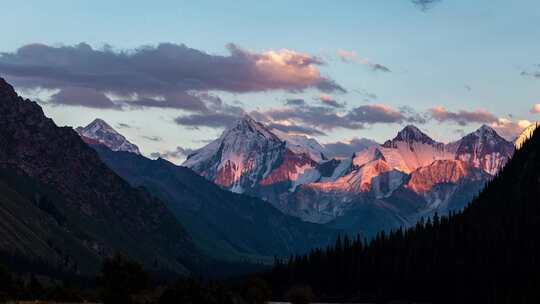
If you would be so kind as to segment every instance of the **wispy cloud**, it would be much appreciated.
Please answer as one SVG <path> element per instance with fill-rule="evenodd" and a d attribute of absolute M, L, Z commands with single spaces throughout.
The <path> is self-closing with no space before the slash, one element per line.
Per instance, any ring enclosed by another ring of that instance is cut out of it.
<path fill-rule="evenodd" d="M 337 101 L 329 95 L 325 94 L 321 94 L 317 99 L 323 104 L 331 107 L 338 108 L 344 108 L 345 106 L 345 104 Z"/>
<path fill-rule="evenodd" d="M 533 78 L 538 79 L 540 79 L 540 64 L 535 64 L 531 66 L 532 67 L 526 69 L 521 72 L 521 76 Z"/>
<path fill-rule="evenodd" d="M 426 11 L 430 9 L 437 3 L 441 1 L 442 0 L 411 0 L 411 2 L 422 10 L 422 11 Z"/>
<path fill-rule="evenodd" d="M 158 136 L 146 135 L 142 135 L 141 138 L 145 139 L 150 141 L 159 142 L 163 140 L 162 138 Z"/>
<path fill-rule="evenodd" d="M 369 125 L 377 124 L 400 123 L 424 123 L 425 121 L 420 115 L 401 109 L 395 109 L 387 105 L 379 104 L 372 104 L 359 106 L 348 110 L 341 110 L 333 107 L 312 105 L 305 106 L 298 108 L 293 108 L 287 107 L 283 108 L 271 109 L 264 111 L 255 111 L 250 114 L 267 123 L 286 122 L 291 125 L 298 125 L 317 129 L 323 131 L 331 131 L 339 128 L 356 130 L 365 128 Z"/>
<path fill-rule="evenodd" d="M 531 122 L 527 120 L 514 120 L 512 115 L 509 115 L 509 118 L 500 118 L 493 114 L 485 110 L 477 110 L 473 111 L 461 110 L 455 112 L 449 111 L 443 107 L 439 106 L 428 110 L 429 119 L 430 118 L 442 123 L 454 123 L 460 126 L 465 126 L 473 123 L 476 124 L 485 124 L 490 126 L 496 130 L 499 134 L 508 140 L 513 140 L 516 136 L 522 132 L 522 130 L 531 124 Z M 461 129 L 459 129 L 454 132 L 462 133 L 465 131 Z"/>
<path fill-rule="evenodd" d="M 177 147 L 176 149 L 168 151 L 160 152 L 155 152 L 150 155 L 153 158 L 161 158 L 169 160 L 173 162 L 176 162 L 181 161 L 191 154 L 195 152 L 197 150 L 195 149 L 191 149 L 187 148 Z"/>
<path fill-rule="evenodd" d="M 330 158 L 341 157 L 351 157 L 354 153 L 359 152 L 371 146 L 377 145 L 377 142 L 369 139 L 361 138 L 354 138 L 347 141 L 341 141 L 330 143 L 324 144 L 325 150 L 325 155 Z"/>
<path fill-rule="evenodd" d="M 356 52 L 354 51 L 349 51 L 341 49 L 336 50 L 336 54 L 341 61 L 344 62 L 359 62 L 359 58 Z"/>
<path fill-rule="evenodd" d="M 369 92 L 365 90 L 353 90 L 354 93 L 356 93 L 362 97 L 363 101 L 368 102 L 370 102 L 378 99 L 378 98 L 377 94 Z"/>
<path fill-rule="evenodd" d="M 530 111 L 531 113 L 536 114 L 540 114 L 540 103 L 533 105 Z"/>
<path fill-rule="evenodd" d="M 498 119 L 495 115 L 488 112 L 484 110 L 479 110 L 473 111 L 461 110 L 454 112 L 448 110 L 441 106 L 440 106 L 429 109 L 428 111 L 430 118 L 431 118 L 439 122 L 452 122 L 462 126 L 466 125 L 470 123 L 491 123 L 497 121 Z"/>
<path fill-rule="evenodd" d="M 499 118 L 498 120 L 490 124 L 491 127 L 495 129 L 497 133 L 508 140 L 512 141 L 527 127 L 532 123 L 527 120 L 523 120 L 513 121 L 509 119 L 505 118 Z"/>
<path fill-rule="evenodd" d="M 372 62 L 371 60 L 367 58 L 363 58 L 359 57 L 357 53 L 354 51 L 349 51 L 341 49 L 338 49 L 336 52 L 337 57 L 343 62 L 350 63 L 355 63 L 365 65 L 369 67 L 372 71 L 389 72 L 391 72 L 390 68 L 384 65 L 377 63 Z"/>
<path fill-rule="evenodd" d="M 315 136 L 322 136 L 326 135 L 326 133 L 318 129 L 306 126 L 297 125 L 297 124 L 275 123 L 269 123 L 268 126 L 271 129 L 275 129 L 288 133 L 302 134 L 306 135 Z"/>
<path fill-rule="evenodd" d="M 306 103 L 304 99 L 298 98 L 295 98 L 291 99 L 286 99 L 285 101 L 285 105 L 290 106 L 302 106 L 306 105 Z"/>
<path fill-rule="evenodd" d="M 123 129 L 128 129 L 132 128 L 132 125 L 131 125 L 127 123 L 119 123 L 118 122 L 117 127 Z"/>
<path fill-rule="evenodd" d="M 392 71 L 387 67 L 381 64 L 375 63 L 373 63 L 366 59 L 366 60 L 362 61 L 365 62 L 363 63 L 369 66 L 373 71 L 390 72 Z"/>

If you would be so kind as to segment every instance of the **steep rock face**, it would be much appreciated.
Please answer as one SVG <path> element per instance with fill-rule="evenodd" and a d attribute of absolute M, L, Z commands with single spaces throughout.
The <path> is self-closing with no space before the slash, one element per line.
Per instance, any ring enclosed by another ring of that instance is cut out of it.
<path fill-rule="evenodd" d="M 183 165 L 221 186 L 234 192 L 241 193 L 256 186 L 258 182 L 268 176 L 273 169 L 278 166 L 287 149 L 285 143 L 261 124 L 246 115 L 231 128 L 225 131 L 220 138 L 190 155 Z"/>
<path fill-rule="evenodd" d="M 310 187 L 324 192 L 350 192 L 354 193 L 367 192 L 373 189 L 372 184 L 375 178 L 393 170 L 382 158 L 377 160 L 374 160 L 363 165 L 359 168 L 346 175 L 343 176 L 332 182 L 323 182 L 306 185 L 306 187 Z M 377 179 L 377 189 L 381 189 L 380 184 L 381 179 Z"/>
<path fill-rule="evenodd" d="M 287 150 L 284 153 L 282 163 L 263 179 L 258 183 L 262 186 L 270 186 L 274 184 L 287 182 L 291 182 L 291 190 L 293 190 L 299 185 L 317 181 L 320 177 L 320 172 L 316 169 L 317 163 L 310 158 L 307 154 L 294 154 L 291 150 Z"/>
<path fill-rule="evenodd" d="M 411 174 L 409 179 L 404 188 L 410 190 L 423 197 L 426 204 L 425 209 L 429 211 L 433 210 L 443 212 L 450 209 L 457 210 L 461 209 L 471 199 L 478 193 L 486 182 L 492 177 L 480 168 L 476 168 L 459 160 L 439 160 L 426 167 L 420 168 Z"/>
<path fill-rule="evenodd" d="M 404 182 L 406 174 L 393 169 L 382 159 L 376 159 L 361 166 L 353 169 L 349 173 L 331 181 L 311 183 L 300 186 L 298 190 L 283 198 L 281 204 L 282 208 L 287 208 L 285 212 L 295 214 L 305 220 L 325 223 L 332 220 L 337 216 L 343 215 L 351 207 L 351 203 L 362 197 L 366 200 L 371 200 L 384 197 L 390 194 Z M 286 204 L 289 200 L 294 201 L 296 204 Z"/>
<path fill-rule="evenodd" d="M 460 160 L 457 151 L 464 151 L 464 147 L 476 145 L 486 139 L 472 135 L 489 131 L 482 128 L 468 136 L 462 141 L 448 145 L 436 142 L 413 126 L 407 126 L 393 139 L 378 147 L 371 147 L 356 154 L 353 158 L 349 167 L 340 175 L 331 179 L 326 177 L 316 182 L 304 185 L 288 196 L 280 196 L 282 209 L 309 221 L 327 222 L 331 221 L 338 223 L 340 228 L 347 227 L 341 221 L 351 221 L 347 214 L 351 212 L 356 214 L 355 218 L 364 218 L 358 214 L 358 207 L 365 211 L 368 205 L 372 208 L 382 207 L 375 213 L 386 212 L 395 213 L 389 218 L 402 218 L 395 223 L 414 223 L 415 219 L 422 215 L 427 215 L 436 211 L 444 213 L 448 210 L 459 210 L 477 193 L 496 171 L 483 169 L 492 167 L 480 167 L 469 161 Z M 490 151 L 502 155 L 511 155 L 507 142 L 503 140 L 493 144 Z M 336 172 L 339 162 L 333 161 L 331 168 Z M 505 163 L 506 158 L 498 161 L 498 169 Z M 359 201 L 363 202 L 362 206 L 357 205 Z M 350 227 L 363 227 L 355 224 Z M 309 203 L 317 200 L 317 204 Z M 387 224 L 381 223 L 381 227 Z"/>
<path fill-rule="evenodd" d="M 35 103 L 18 97 L 13 88 L 0 78 L 0 168 L 27 179 L 22 185 L 37 184 L 32 189 L 22 188 L 18 192 L 31 196 L 44 196 L 50 200 L 51 210 L 57 210 L 55 217 L 63 219 L 62 234 L 66 234 L 77 244 L 69 246 L 65 237 L 52 231 L 45 233 L 59 243 L 47 245 L 53 248 L 58 248 L 77 262 L 81 271 L 88 273 L 97 271 L 99 260 L 118 251 L 124 252 L 152 268 L 183 273 L 188 271 L 179 260 L 195 262 L 196 251 L 189 237 L 163 204 L 140 190 L 134 189 L 103 164 L 95 152 L 85 144 L 71 128 L 58 128 L 52 120 L 45 117 L 40 107 Z M 26 258 L 51 263 L 46 256 L 29 254 Z M 85 260 L 88 255 L 97 257 L 93 260 Z M 79 254 L 80 248 L 85 248 L 85 254 Z"/>
<path fill-rule="evenodd" d="M 425 193 L 431 190 L 434 185 L 444 183 L 456 183 L 465 178 L 476 180 L 486 178 L 486 174 L 482 174 L 482 171 L 468 165 L 468 164 L 458 160 L 438 160 L 428 166 L 420 168 L 412 173 L 411 173 L 409 181 L 405 185 L 405 187 L 419 194 Z"/>
<path fill-rule="evenodd" d="M 493 176 L 502 168 L 511 157 L 514 151 L 514 146 L 496 133 L 492 128 L 484 125 L 474 132 L 467 135 L 457 142 L 453 144 L 456 148 L 455 155 L 455 159 L 457 159 L 467 163 L 474 167 L 479 168 Z"/>
<path fill-rule="evenodd" d="M 353 165 L 353 158 L 344 158 L 340 159 L 334 159 L 320 163 L 317 168 L 321 176 L 318 182 L 330 182 L 335 181 L 339 178 L 347 174 L 352 171 L 355 167 Z"/>
<path fill-rule="evenodd" d="M 271 131 L 283 141 L 286 143 L 287 148 L 296 154 L 305 154 L 309 156 L 312 160 L 316 162 L 320 162 L 326 160 L 325 152 L 325 148 L 318 142 L 314 138 L 310 138 L 304 135 L 289 134 L 280 130 L 272 129 Z"/>
<path fill-rule="evenodd" d="M 114 151 L 124 151 L 133 153 L 137 154 L 141 154 L 138 147 L 132 143 L 127 140 L 124 136 L 120 134 L 108 124 L 101 119 L 96 119 L 85 127 L 80 127 L 76 128 L 76 130 L 84 141 L 91 144 L 94 143 L 100 143 L 108 147 Z"/>
<path fill-rule="evenodd" d="M 453 158 L 453 154 L 446 149 L 444 144 L 435 141 L 414 126 L 409 125 L 399 132 L 395 138 L 384 143 L 382 147 L 387 149 L 382 149 L 383 154 L 389 159 L 394 158 L 398 159 L 405 164 L 400 166 L 399 170 L 403 170 L 408 173 L 413 171 L 420 167 L 426 166 L 437 160 L 444 159 L 449 159 Z"/>

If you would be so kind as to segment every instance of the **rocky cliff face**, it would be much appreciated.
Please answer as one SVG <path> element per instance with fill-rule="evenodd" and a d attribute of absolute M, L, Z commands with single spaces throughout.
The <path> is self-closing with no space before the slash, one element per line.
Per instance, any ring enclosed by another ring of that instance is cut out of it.
<path fill-rule="evenodd" d="M 281 161 L 287 149 L 284 142 L 259 123 L 247 115 L 232 127 L 224 132 L 220 138 L 189 156 L 183 165 L 192 169 L 201 175 L 221 186 L 234 192 L 242 193 L 251 188 L 255 187 L 260 180 L 265 178 Z"/>
<path fill-rule="evenodd" d="M 492 128 L 484 125 L 473 133 L 467 135 L 453 145 L 456 147 L 455 158 L 469 164 L 474 167 L 479 168 L 491 175 L 495 175 L 506 163 L 510 158 L 514 152 L 514 148 L 513 144 L 507 141 L 496 133 Z"/>
<path fill-rule="evenodd" d="M 308 146 L 303 146 L 298 140 L 293 144 L 285 142 L 263 125 L 246 115 L 231 128 L 224 132 L 221 137 L 189 156 L 183 165 L 190 168 L 201 175 L 228 190 L 239 193 L 253 193 L 259 189 L 278 184 L 288 189 L 293 189 L 298 185 L 318 179 L 318 173 L 315 169 L 317 163 L 311 157 L 312 152 Z"/>
<path fill-rule="evenodd" d="M 27 181 L 16 185 L 14 177 L 5 180 L 15 192 L 28 198 L 39 197 L 47 200 L 49 214 L 45 218 L 61 219 L 60 234 L 48 228 L 44 231 L 36 231 L 35 234 L 55 241 L 46 245 L 53 250 L 60 250 L 78 265 L 80 270 L 88 273 L 97 271 L 100 259 L 119 251 L 129 255 L 152 268 L 183 273 L 189 272 L 185 265 L 196 261 L 194 246 L 182 227 L 169 212 L 164 204 L 141 191 L 133 188 L 107 167 L 93 150 L 87 146 L 71 128 L 56 126 L 51 119 L 45 117 L 39 105 L 34 102 L 20 98 L 9 84 L 0 78 L 0 168 Z M 52 263 L 47 256 L 43 256 L 37 251 L 15 252 L 29 259 L 42 260 L 46 263 Z M 15 243 L 3 244 L 9 248 L 18 248 L 17 240 L 11 240 Z M 20 213 L 22 222 L 28 220 L 25 213 Z M 94 258 L 86 260 L 89 255 Z"/>

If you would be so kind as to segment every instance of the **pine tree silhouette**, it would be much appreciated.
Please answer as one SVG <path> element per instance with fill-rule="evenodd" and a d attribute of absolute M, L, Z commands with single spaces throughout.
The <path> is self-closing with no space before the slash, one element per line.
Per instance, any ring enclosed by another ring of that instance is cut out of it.
<path fill-rule="evenodd" d="M 347 236 L 339 237 L 334 245 L 324 249 L 317 249 L 303 257 L 296 257 L 287 263 L 279 261 L 267 276 L 277 294 L 283 294 L 289 287 L 301 284 L 309 285 L 320 299 L 339 300 L 373 301 L 382 302 L 403 299 L 436 303 L 540 303 L 540 131 L 537 131 L 515 154 L 505 167 L 462 212 L 452 212 L 443 218 L 436 213 L 432 218 L 422 219 L 413 227 L 407 230 L 399 229 L 387 233 L 381 232 L 368 242 L 357 236 L 351 241 Z"/>

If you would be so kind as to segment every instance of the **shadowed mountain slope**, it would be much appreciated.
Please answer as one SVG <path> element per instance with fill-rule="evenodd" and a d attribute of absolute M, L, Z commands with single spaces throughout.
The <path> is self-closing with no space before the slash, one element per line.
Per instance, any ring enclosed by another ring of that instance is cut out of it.
<path fill-rule="evenodd" d="M 0 169 L 2 173 L 0 181 L 1 191 L 0 221 L 2 225 L 0 247 L 4 255 L 16 255 L 31 261 L 42 262 L 47 265 L 58 266 L 59 270 L 93 273 L 98 271 L 100 260 L 117 252 L 123 252 L 154 270 L 189 274 L 191 266 L 199 263 L 200 258 L 189 236 L 163 203 L 139 189 L 135 189 L 112 171 L 101 161 L 96 152 L 85 144 L 73 129 L 57 127 L 52 120 L 46 117 L 37 103 L 20 98 L 9 84 L 0 78 Z"/>

